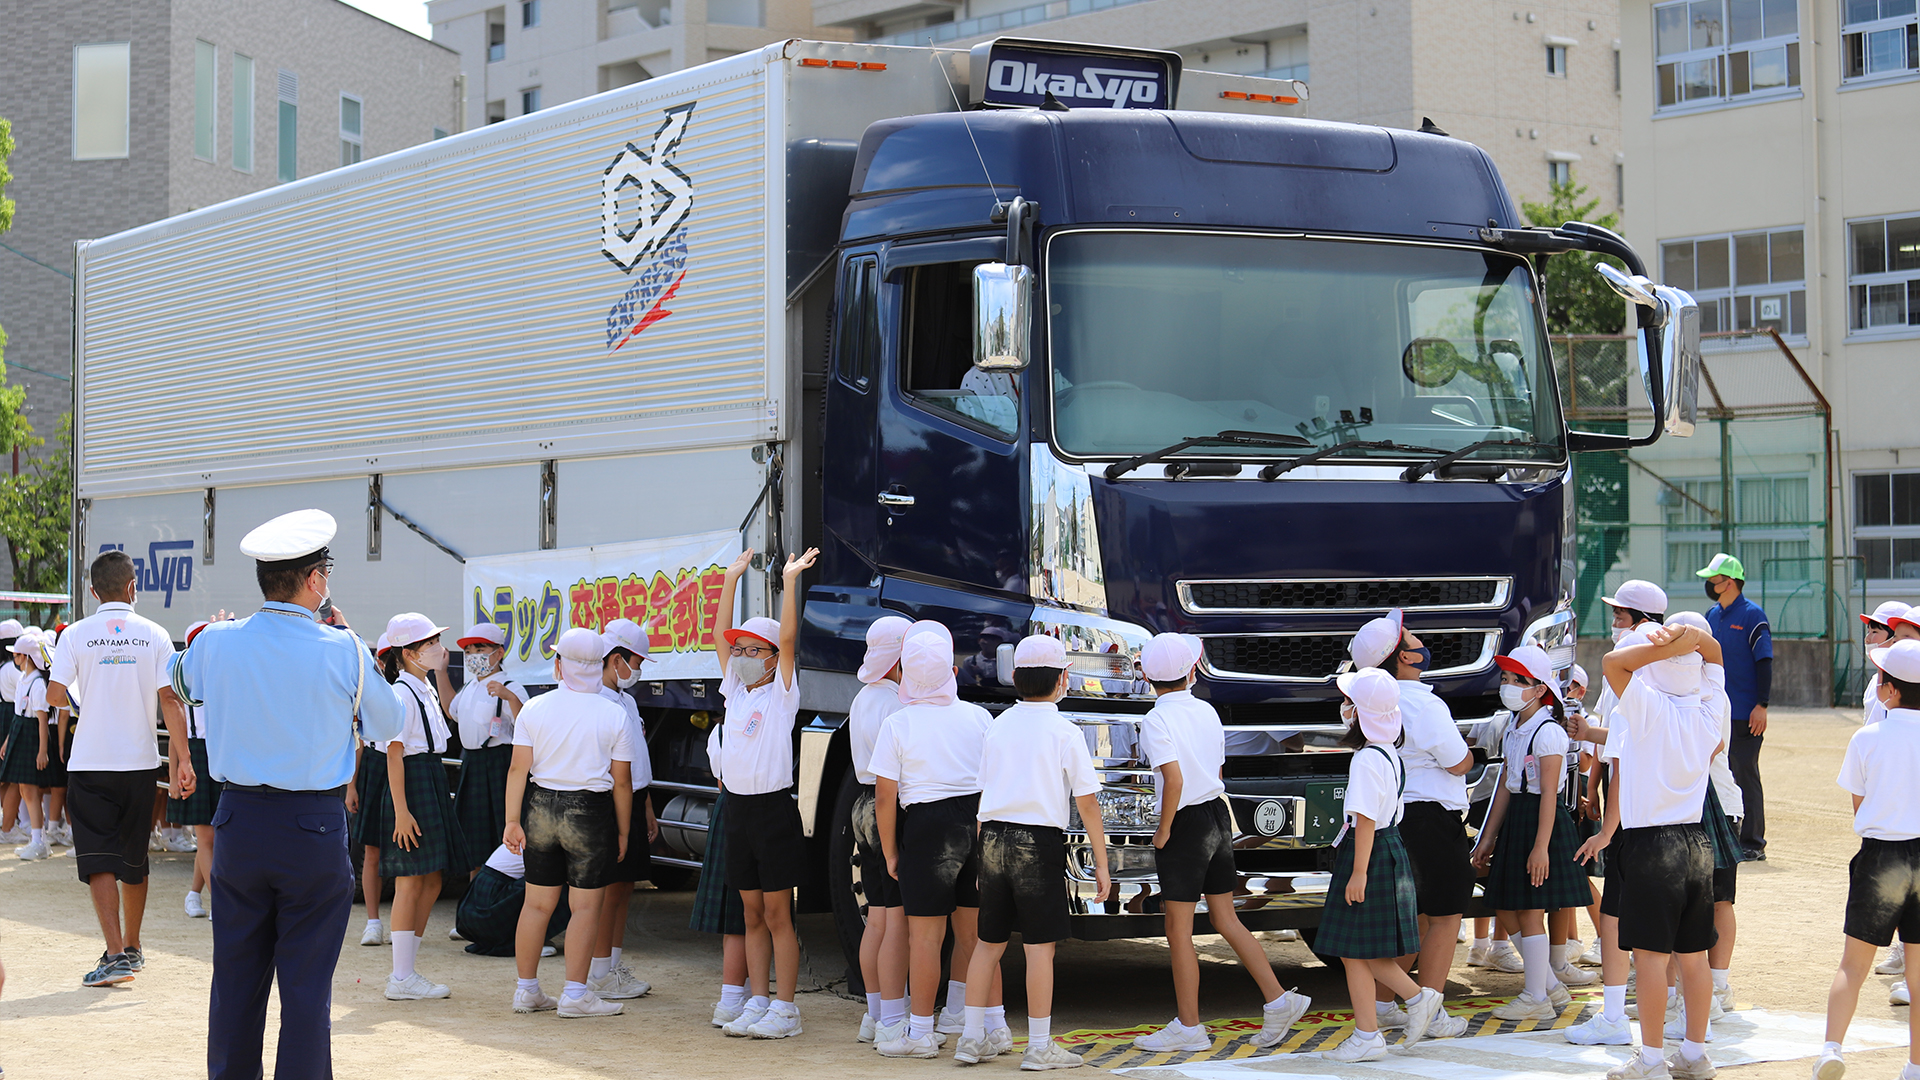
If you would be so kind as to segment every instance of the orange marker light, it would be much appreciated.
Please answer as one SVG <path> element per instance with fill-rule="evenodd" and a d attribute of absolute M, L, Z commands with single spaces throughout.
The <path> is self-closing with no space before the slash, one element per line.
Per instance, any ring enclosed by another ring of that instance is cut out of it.
<path fill-rule="evenodd" d="M 831 62 L 831 67 L 839 69 L 854 69 L 859 66 L 857 62 L 846 60 L 835 60 Z"/>
<path fill-rule="evenodd" d="M 885 71 L 887 67 L 886 63 L 862 62 L 859 66 L 861 70 L 872 71 Z"/>
<path fill-rule="evenodd" d="M 801 66 L 814 67 L 828 67 L 830 63 L 826 60 L 817 58 L 802 58 L 799 62 Z"/>
<path fill-rule="evenodd" d="M 1220 91 L 1220 97 L 1224 99 L 1237 100 L 1245 100 L 1249 97 L 1245 92 L 1233 91 Z"/>

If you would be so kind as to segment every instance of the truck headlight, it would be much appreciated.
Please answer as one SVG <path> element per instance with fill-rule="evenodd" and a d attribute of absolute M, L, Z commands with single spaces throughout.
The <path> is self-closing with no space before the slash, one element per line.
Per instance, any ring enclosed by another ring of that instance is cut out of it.
<path fill-rule="evenodd" d="M 1144 791 L 1126 787 L 1106 787 L 1095 794 L 1100 805 L 1103 830 L 1109 833 L 1153 833 L 1159 824 L 1154 792 L 1150 788 Z M 1084 832 L 1085 828 L 1076 805 L 1073 809 L 1070 824 L 1070 831 Z"/>

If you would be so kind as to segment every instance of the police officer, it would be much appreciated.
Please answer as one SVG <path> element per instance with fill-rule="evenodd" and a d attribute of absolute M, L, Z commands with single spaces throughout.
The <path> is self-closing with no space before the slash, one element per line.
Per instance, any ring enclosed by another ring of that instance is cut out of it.
<path fill-rule="evenodd" d="M 265 1016 L 272 977 L 279 972 L 281 1026 L 275 1075 L 283 1080 L 331 1077 L 330 988 L 350 912 L 353 874 L 347 851 L 344 792 L 354 773 L 356 710 L 366 739 L 383 744 L 399 737 L 405 708 L 335 608 L 331 625 L 317 623 L 333 564 L 326 546 L 337 530 L 333 517 L 320 510 L 302 510 L 273 519 L 245 536 L 240 551 L 256 561 L 256 578 L 266 602 L 250 617 L 209 625 L 174 664 L 173 689 L 180 699 L 200 705 L 205 719 L 209 773 L 226 784 L 212 822 L 215 829 L 213 956 L 208 1047 L 211 1080 L 256 1080 L 261 1075 Z"/>

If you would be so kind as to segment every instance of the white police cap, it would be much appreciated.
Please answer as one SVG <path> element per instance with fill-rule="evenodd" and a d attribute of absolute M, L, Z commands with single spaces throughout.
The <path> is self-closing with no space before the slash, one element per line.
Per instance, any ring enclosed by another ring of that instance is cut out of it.
<path fill-rule="evenodd" d="M 264 562 L 290 561 L 311 555 L 325 548 L 337 533 L 337 523 L 329 513 L 318 509 L 306 509 L 279 516 L 255 528 L 242 539 L 240 548 L 243 555 Z"/>

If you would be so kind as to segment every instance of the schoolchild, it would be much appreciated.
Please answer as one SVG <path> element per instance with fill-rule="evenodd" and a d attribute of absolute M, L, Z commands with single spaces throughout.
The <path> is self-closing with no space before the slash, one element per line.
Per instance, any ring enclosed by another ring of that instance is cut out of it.
<path fill-rule="evenodd" d="M 624 940 L 635 883 L 651 880 L 650 845 L 659 832 L 648 789 L 653 779 L 644 724 L 629 688 L 637 682 L 650 647 L 644 630 L 631 619 L 610 620 L 601 630 L 607 652 L 602 662 L 600 695 L 620 707 L 627 724 L 634 758 L 631 763 L 632 806 L 628 832 L 630 841 L 623 856 L 610 873 L 601 905 L 598 929 L 589 974 L 589 988 L 605 1000 L 629 1000 L 643 996 L 651 990 L 651 984 L 638 978 L 623 962 Z"/>
<path fill-rule="evenodd" d="M 726 672 L 720 687 L 726 706 L 724 720 L 709 733 L 708 758 L 727 798 L 727 878 L 742 900 L 749 979 L 764 995 L 772 971 L 779 973 L 773 999 L 754 995 L 739 1016 L 721 1028 L 727 1036 L 778 1039 L 801 1034 L 801 1016 L 794 1001 L 799 965 L 799 942 L 791 917 L 792 892 L 804 875 L 805 840 L 794 796 L 793 731 L 799 709 L 796 645 L 799 622 L 800 577 L 818 558 L 817 548 L 787 559 L 783 574 L 782 619 L 751 618 L 736 629 L 733 624 L 735 590 L 753 555 L 749 548 L 726 569 L 716 609 L 715 632 L 727 647 Z"/>
<path fill-rule="evenodd" d="M 1908 616 L 1910 606 L 1899 601 L 1886 601 L 1877 606 L 1873 613 L 1860 615 L 1863 625 L 1863 640 L 1865 649 L 1868 654 L 1892 640 L 1891 619 Z M 1885 712 L 1878 700 L 1879 672 L 1869 663 L 1869 678 L 1862 696 L 1868 724 L 1877 722 Z M 1903 974 L 1905 970 L 1904 946 L 1895 944 L 1889 946 L 1885 955 L 1873 969 L 1876 974 Z M 0 692 L 4 691 L 7 673 L 0 670 Z M 1905 995 L 1905 980 L 1895 984 L 1901 996 Z M 4 646 L 5 624 L 0 624 L 0 646 Z M 1894 1004 L 1908 1004 L 1906 1000 L 1895 998 Z"/>
<path fill-rule="evenodd" d="M 0 620 L 0 653 L 5 654 L 0 666 L 0 843 L 24 844 L 30 842 L 30 830 L 22 826 L 27 822 L 21 807 L 21 793 L 17 784 L 7 777 L 7 760 L 16 749 L 26 745 L 26 740 L 16 740 L 13 735 L 16 719 L 13 702 L 20 673 L 11 650 L 24 629 L 16 619 Z"/>
<path fill-rule="evenodd" d="M 1315 951 L 1341 958 L 1351 999 L 1355 1005 L 1355 1032 L 1323 1056 L 1345 1062 L 1384 1059 L 1387 1046 L 1376 1013 L 1363 1006 L 1374 999 L 1376 981 L 1404 999 L 1407 1017 L 1402 1046 L 1409 1047 L 1423 1038 L 1444 1003 L 1440 991 L 1420 987 L 1398 964 L 1398 958 L 1418 950 L 1417 893 L 1411 864 L 1399 835 L 1405 776 L 1396 748 L 1401 739 L 1398 683 L 1388 672 L 1373 668 L 1339 674 L 1335 682 L 1343 697 L 1342 714 L 1350 726 L 1341 744 L 1353 751 L 1345 791 L 1343 828 L 1336 839 L 1334 862 L 1324 911 L 1315 942 Z"/>
<path fill-rule="evenodd" d="M 438 690 L 429 678 L 448 686 L 448 653 L 438 640 L 445 629 L 418 613 L 402 613 L 389 620 L 386 635 L 390 646 L 382 663 L 386 680 L 404 690 L 401 698 L 408 706 L 401 736 L 386 747 L 387 785 L 380 804 L 380 869 L 395 880 L 395 896 L 391 905 L 392 970 L 384 994 L 391 1001 L 448 998 L 451 989 L 418 973 L 414 965 L 432 908 L 442 888 L 443 873 L 464 874 L 470 868 L 464 839 L 455 820 L 443 762 L 451 738 Z"/>
<path fill-rule="evenodd" d="M 64 786 L 66 772 L 55 749 L 55 736 L 48 722 L 47 675 L 49 645 L 37 634 L 26 634 L 16 640 L 10 651 L 19 675 L 15 693 L 16 724 L 8 759 L 8 780 L 18 785 L 31 827 L 29 843 L 15 851 L 18 858 L 29 861 L 47 858 L 50 852 L 45 833 L 47 824 L 41 795 L 56 786 Z"/>
<path fill-rule="evenodd" d="M 386 798 L 388 779 L 385 746 L 359 737 L 358 716 L 355 720 L 358 747 L 354 782 L 345 794 L 345 805 L 349 814 L 347 829 L 350 854 L 357 845 L 362 857 L 361 887 L 367 918 L 360 941 L 361 946 L 381 946 L 391 944 L 391 929 L 383 923 L 380 915 L 383 886 L 379 858 L 381 846 L 380 822 L 382 801 Z M 383 663 L 389 647 L 384 629 L 371 648 L 376 661 Z"/>
<path fill-rule="evenodd" d="M 1156 696 L 1155 706 L 1140 723 L 1140 750 L 1153 769 L 1159 823 L 1153 838 L 1155 864 L 1165 907 L 1164 919 L 1178 1014 L 1163 1029 L 1134 1039 L 1134 1047 L 1153 1052 L 1206 1051 L 1212 1044 L 1199 1018 L 1199 961 L 1191 938 L 1198 901 L 1206 899 L 1211 927 L 1226 940 L 1256 984 L 1264 1003 L 1262 1029 L 1251 1040 L 1261 1048 L 1278 1045 L 1310 1006 L 1310 998 L 1281 986 L 1264 951 L 1237 917 L 1232 898 L 1239 883 L 1233 860 L 1233 825 L 1224 800 L 1225 731 L 1214 708 L 1190 692 L 1200 653 L 1196 639 L 1166 632 L 1152 638 L 1141 651 L 1142 669 Z"/>
<path fill-rule="evenodd" d="M 1404 627 L 1401 610 L 1395 609 L 1363 626 L 1348 646 L 1355 668 L 1379 668 L 1393 674 L 1399 684 L 1403 739 L 1399 754 L 1407 782 L 1400 833 L 1415 873 L 1421 941 L 1417 957 L 1403 957 L 1402 966 L 1411 968 L 1417 958 L 1420 984 L 1444 992 L 1465 910 L 1471 902 L 1476 874 L 1471 861 L 1472 845 L 1464 826 L 1469 801 L 1464 775 L 1473 765 L 1473 756 L 1447 705 L 1420 678 L 1430 664 L 1431 650 Z M 1430 1038 L 1462 1036 L 1468 1028 L 1466 1018 L 1438 1015 L 1426 1035 Z M 1391 1000 L 1378 1001 L 1375 1008 L 1390 1027 L 1403 1019 Z M 1382 987 L 1378 994 L 1391 997 Z"/>
<path fill-rule="evenodd" d="M 1026 1072 L 1081 1066 L 1083 1059 L 1052 1040 L 1051 1021 L 1055 943 L 1070 937 L 1066 833 L 1075 806 L 1085 827 L 1095 875 L 1094 903 L 1104 899 L 1111 886 L 1098 797 L 1100 786 L 1084 737 L 1055 707 L 1069 689 L 1065 648 L 1057 638 L 1032 635 L 1017 644 L 1013 658 L 1013 686 L 1021 701 L 993 719 L 982 745 L 979 806 L 980 890 L 979 938 L 966 973 L 965 1023 L 955 1051 L 955 1062 L 973 1064 L 1012 1050 L 1012 1037 L 1001 1007 L 989 1006 L 991 990 L 1011 933 L 1021 933 L 1027 976 L 1028 1044 L 1021 1063 Z"/>
<path fill-rule="evenodd" d="M 194 861 L 189 890 L 184 901 L 184 912 L 189 919 L 207 917 L 203 894 L 210 881 L 215 833 L 211 822 L 224 785 L 211 776 L 208 763 L 204 711 L 198 706 L 183 702 L 186 714 L 188 739 L 186 748 L 197 780 L 195 790 L 183 799 L 168 799 L 167 820 L 174 825 L 192 828 L 195 840 Z M 190 648 L 196 636 L 210 624 L 200 620 L 189 627 L 184 636 L 185 647 Z M 180 748 L 169 745 L 169 755 L 178 755 Z"/>
<path fill-rule="evenodd" d="M 1574 796 L 1577 800 L 1573 812 L 1577 834 L 1582 842 L 1598 831 L 1602 808 L 1601 760 L 1595 743 L 1576 737 L 1571 752 L 1576 755 Z M 1591 879 L 1595 866 L 1584 869 L 1590 876 L 1590 901 L 1586 909 L 1595 934 L 1591 944 L 1582 951 L 1577 934 L 1572 936 L 1563 959 L 1566 965 L 1579 963 L 1597 966 L 1602 963 L 1602 945 L 1599 931 L 1601 890 Z M 1585 668 L 1576 662 L 1570 670 L 1567 707 L 1569 732 L 1584 730 L 1588 717 L 1585 700 L 1592 684 Z M 1587 972 L 1589 983 L 1595 973 Z"/>
<path fill-rule="evenodd" d="M 1561 795 L 1570 740 L 1562 722 L 1558 681 L 1548 654 L 1538 646 L 1524 645 L 1495 660 L 1503 671 L 1500 692 L 1503 705 L 1515 716 L 1503 739 L 1503 783 L 1498 787 L 1473 854 L 1475 864 L 1490 867 L 1484 892 L 1487 904 L 1519 925 L 1518 947 L 1524 961 L 1525 990 L 1518 998 L 1493 1010 L 1500 1020 L 1535 1020 L 1555 1018 L 1561 1005 L 1553 991 L 1557 983 L 1545 919 L 1547 910 L 1582 907 L 1592 898 L 1588 879 L 1573 857 L 1578 841 Z"/>
<path fill-rule="evenodd" d="M 627 832 L 631 813 L 631 761 L 635 754 L 625 716 L 618 707 L 598 694 L 606 645 L 599 634 L 583 626 L 563 631 L 554 646 L 556 689 L 530 700 L 515 722 L 513 759 L 507 787 L 506 849 L 524 858 L 525 894 L 515 937 L 517 982 L 511 1005 L 516 1014 L 556 1010 L 562 1019 L 617 1015 L 625 1009 L 621 1002 L 604 1000 L 587 986 L 605 885 L 628 844 L 639 840 Z M 564 885 L 570 910 L 565 953 L 566 984 L 558 1001 L 541 991 L 537 970 Z"/>
<path fill-rule="evenodd" d="M 1739 823 L 1745 811 L 1742 790 L 1734 775 L 1729 758 L 1733 729 L 1730 699 L 1726 689 L 1724 668 L 1716 664 L 1702 665 L 1702 699 L 1718 724 L 1721 746 L 1710 761 L 1710 776 L 1702 822 L 1714 846 L 1713 897 L 1717 940 L 1709 952 L 1709 967 L 1714 987 L 1710 1021 L 1735 1007 L 1730 982 L 1730 965 L 1737 933 L 1735 911 L 1738 866 L 1742 860 Z M 1712 630 L 1703 614 L 1688 611 L 1675 613 L 1667 624 L 1671 626 L 1687 625 L 1710 634 Z M 1670 1018 L 1668 1036 L 1679 1037 L 1684 1027 L 1683 1017 Z"/>
<path fill-rule="evenodd" d="M 858 958 L 868 1007 L 861 1021 L 857 1042 L 875 1043 L 884 1027 L 889 1040 L 901 1036 L 909 1018 L 906 991 L 908 963 L 908 930 L 897 882 L 888 874 L 873 805 L 875 777 L 869 764 L 884 721 L 899 709 L 900 655 L 910 620 L 892 615 L 879 618 L 867 628 L 865 654 L 856 676 L 864 684 L 851 704 L 847 721 L 851 762 L 859 788 L 852 810 L 852 826 L 860 862 L 861 881 L 868 911 Z"/>
<path fill-rule="evenodd" d="M 455 923 L 466 943 L 465 952 L 477 955 L 505 957 L 515 956 L 518 925 L 525 899 L 525 858 L 502 843 L 498 845 L 476 873 L 456 908 Z M 572 916 L 563 888 L 547 924 L 540 953 L 543 958 L 557 953 L 550 942 L 564 933 Z"/>
<path fill-rule="evenodd" d="M 1652 983 L 1677 958 L 1685 1018 L 1684 1042 L 1670 1058 L 1661 1058 L 1666 1025 L 1663 1009 L 1640 1009 L 1641 1051 L 1608 1074 L 1610 1080 L 1639 1080 L 1670 1075 L 1685 1080 L 1705 1080 L 1716 1072 L 1704 1049 L 1713 993 L 1707 953 L 1715 941 L 1712 892 L 1713 844 L 1701 821 L 1710 786 L 1709 763 L 1720 747 L 1720 729 L 1702 696 L 1705 665 L 1720 663 L 1720 649 L 1713 635 L 1684 625 L 1635 631 L 1603 659 L 1603 676 L 1618 699 L 1608 725 L 1607 756 L 1616 764 L 1601 832 L 1584 843 L 1578 856 L 1583 861 L 1609 847 L 1608 892 L 1618 887 L 1614 908 L 1619 948 L 1632 952 L 1636 968 Z"/>
<path fill-rule="evenodd" d="M 506 778 L 511 765 L 513 724 L 530 695 L 522 684 L 503 675 L 506 634 L 492 621 L 473 624 L 455 643 L 464 653 L 465 683 L 447 706 L 457 729 L 462 749 L 458 781 L 454 797 L 455 814 L 470 858 L 496 847 L 504 829 Z"/>
<path fill-rule="evenodd" d="M 726 876 L 726 828 L 728 796 L 722 788 L 711 805 L 707 822 L 708 830 L 702 864 L 688 920 L 689 930 L 721 936 L 722 952 L 720 993 L 712 1008 L 711 1025 L 721 1029 L 741 1016 L 752 997 L 767 998 L 765 984 L 751 984 L 746 956 L 744 912 L 738 890 L 731 888 Z"/>
<path fill-rule="evenodd" d="M 1920 803 L 1911 797 L 1913 778 L 1920 773 L 1920 641 L 1896 640 L 1868 654 L 1878 673 L 1877 698 L 1885 717 L 1860 729 L 1851 736 L 1837 783 L 1852 795 L 1855 832 L 1863 839 L 1852 861 L 1844 927 L 1844 951 L 1829 994 L 1825 1043 L 1813 1071 L 1814 1080 L 1840 1080 L 1846 1071 L 1841 1046 L 1877 949 L 1891 945 L 1897 932 L 1909 966 L 1920 963 Z M 1920 1080 L 1920 1012 L 1909 1014 L 1910 1036 L 1909 1058 L 1900 1080 Z"/>
<path fill-rule="evenodd" d="M 1889 615 L 1886 622 L 1889 632 L 1887 641 L 1920 640 L 1920 610 L 1910 608 L 1900 615 Z M 1911 1000 L 1907 979 L 1900 979 L 1889 988 L 1889 1003 L 1896 1005 L 1909 1005 Z M 1884 716 L 1885 708 L 1876 698 L 1867 711 L 1870 723 Z M 1889 947 L 1889 952 L 1900 956 L 1899 966 L 1889 971 L 1881 972 L 1882 965 L 1875 970 L 1881 973 L 1904 973 L 1904 951 Z M 1869 694 L 1877 692 L 1874 687 L 1869 686 Z M 1873 678 L 1878 681 L 1879 675 L 1877 670 Z"/>
<path fill-rule="evenodd" d="M 907 1031 L 875 1046 L 887 1057 L 934 1057 L 945 1040 L 934 1028 L 942 948 L 950 920 L 953 929 L 952 970 L 964 980 L 977 939 L 979 901 L 977 827 L 980 792 L 979 772 L 990 715 L 982 706 L 957 700 L 952 635 L 939 623 L 921 622 L 910 627 L 901 651 L 901 708 L 885 721 L 868 767 L 876 778 L 876 821 L 888 870 L 898 883 L 909 932 L 911 1013 Z M 939 1019 L 964 1022 L 965 981 L 949 980 L 947 1014 Z M 985 1004 L 999 1007 L 997 968 Z"/>

